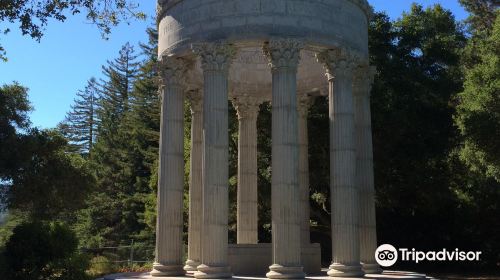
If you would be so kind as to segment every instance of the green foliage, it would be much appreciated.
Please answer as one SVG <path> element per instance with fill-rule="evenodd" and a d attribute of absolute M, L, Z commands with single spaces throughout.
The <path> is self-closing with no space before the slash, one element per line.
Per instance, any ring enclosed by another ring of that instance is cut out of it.
<path fill-rule="evenodd" d="M 97 81 L 92 77 L 87 83 L 87 85 L 83 91 L 78 91 L 73 105 L 71 105 L 71 111 L 67 113 L 65 120 L 58 125 L 59 130 L 62 132 L 74 150 L 87 157 L 91 157 L 91 150 L 96 137 L 97 127 L 98 127 L 97 112 L 99 91 Z"/>
<path fill-rule="evenodd" d="M 44 131 L 32 130 L 29 134 L 20 136 L 17 145 L 17 156 L 21 161 L 16 171 L 10 176 L 11 182 L 8 195 L 9 208 L 18 210 L 28 213 L 31 217 L 39 219 L 51 219 L 58 218 L 66 220 L 73 218 L 73 212 L 81 207 L 85 198 L 90 190 L 93 181 L 87 162 L 78 155 L 66 154 L 67 142 L 61 135 L 54 131 Z"/>
<path fill-rule="evenodd" d="M 500 137 L 500 43 L 500 17 L 498 17 L 492 29 L 491 34 L 487 39 L 475 44 L 475 54 L 477 58 L 477 63 L 466 70 L 466 77 L 464 85 L 464 90 L 460 95 L 458 99 L 460 103 L 455 116 L 455 120 L 464 139 L 464 144 L 460 152 L 460 158 L 469 166 L 472 171 L 484 174 L 495 179 L 500 183 L 500 143 L 498 140 Z"/>
<path fill-rule="evenodd" d="M 23 35 L 28 35 L 39 42 L 42 37 L 45 28 L 48 23 L 49 19 L 54 19 L 62 22 L 66 20 L 68 15 L 75 15 L 84 12 L 88 20 L 99 28 L 103 37 L 106 38 L 111 32 L 111 27 L 115 26 L 122 22 L 127 22 L 133 19 L 145 19 L 145 14 L 137 10 L 139 5 L 132 1 L 124 0 L 84 0 L 32 1 L 5 0 L 0 3 L 0 22 L 19 23 L 19 28 Z M 4 48 L 0 47 L 0 59 L 6 60 Z M 0 29 L 3 34 L 7 34 L 10 30 L 8 29 Z"/>
<path fill-rule="evenodd" d="M 96 256 L 91 259 L 90 264 L 89 270 L 89 274 L 95 277 L 112 273 L 116 271 L 116 267 L 115 266 L 109 259 L 104 256 Z"/>
<path fill-rule="evenodd" d="M 32 109 L 28 99 L 28 89 L 16 83 L 9 85 L 4 85 L 0 87 L 0 153 L 4 159 L 0 161 L 0 182 L 11 181 L 12 173 L 16 171 L 19 162 L 16 148 L 19 138 L 16 132 L 17 129 L 25 129 L 29 128 L 30 123 L 28 115 Z"/>
<path fill-rule="evenodd" d="M 88 207 L 79 212 L 79 221 L 76 227 L 81 240 L 81 244 L 88 247 L 95 247 L 105 245 L 117 245 L 124 241 L 135 239 L 153 241 L 154 228 L 148 226 L 150 218 L 146 212 L 146 206 L 151 204 L 152 195 L 149 185 L 152 171 L 156 168 L 154 164 L 157 157 L 159 137 L 159 105 L 157 76 L 151 54 L 155 50 L 155 46 L 143 47 L 144 55 L 148 58 L 143 62 L 138 62 L 138 56 L 130 45 L 126 44 L 121 50 L 118 58 L 109 62 L 103 69 L 106 79 L 101 82 L 99 104 L 97 116 L 100 122 L 97 130 L 98 136 L 93 147 L 92 163 L 97 180 L 96 190 L 87 202 Z M 150 29 L 151 38 L 156 33 Z"/>
<path fill-rule="evenodd" d="M 459 0 L 460 4 L 468 11 L 470 15 L 467 21 L 470 26 L 473 33 L 490 32 L 492 28 L 495 23 L 496 14 L 500 6 L 500 2 L 497 0 Z"/>
<path fill-rule="evenodd" d="M 40 279 L 55 280 L 83 280 L 88 278 L 85 272 L 87 268 L 88 264 L 84 256 L 77 253 L 77 246 L 78 242 L 73 232 L 65 225 L 58 223 L 51 223 L 29 222 L 18 225 L 14 230 L 12 235 L 6 245 L 2 255 L 4 274 L 8 279 L 17 280 L 36 280 Z"/>

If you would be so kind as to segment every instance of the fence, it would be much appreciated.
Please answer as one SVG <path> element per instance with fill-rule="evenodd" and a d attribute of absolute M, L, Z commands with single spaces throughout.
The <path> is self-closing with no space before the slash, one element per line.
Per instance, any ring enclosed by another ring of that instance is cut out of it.
<path fill-rule="evenodd" d="M 101 257 L 92 263 L 96 264 L 112 264 L 116 266 L 127 266 L 131 267 L 138 264 L 152 263 L 154 259 L 154 251 L 155 247 L 148 244 L 140 243 L 135 243 L 133 239 L 129 245 L 123 245 L 114 247 L 110 246 L 109 247 L 89 248 L 81 248 L 82 252 L 86 253 L 92 257 Z"/>

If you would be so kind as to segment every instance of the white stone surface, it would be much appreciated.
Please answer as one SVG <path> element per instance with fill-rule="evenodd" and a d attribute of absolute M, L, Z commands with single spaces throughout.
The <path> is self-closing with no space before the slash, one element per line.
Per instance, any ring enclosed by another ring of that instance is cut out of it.
<path fill-rule="evenodd" d="M 300 59 L 300 50 L 302 45 L 299 41 L 289 39 L 285 40 L 274 40 L 265 45 L 264 50 L 269 59 L 273 78 L 272 103 L 272 190 L 271 194 L 272 210 L 272 228 L 273 262 L 266 277 L 273 279 L 293 278 L 295 279 L 304 277 L 303 269 L 301 263 L 299 202 L 298 167 L 299 152 L 298 141 L 297 101 L 296 78 L 297 66 Z"/>
<path fill-rule="evenodd" d="M 354 56 L 345 50 L 337 49 L 320 53 L 317 58 L 325 65 L 330 86 L 329 99 L 330 139 L 330 172 L 332 236 L 332 262 L 328 275 L 335 277 L 354 277 L 363 275 L 360 262 L 358 220 L 359 222 L 359 202 L 356 175 L 356 151 L 353 94 L 352 90 L 353 72 L 357 62 Z"/>
<path fill-rule="evenodd" d="M 162 99 L 160 145 L 160 158 L 158 180 L 156 243 L 156 257 L 152 273 L 157 276 L 170 275 L 181 275 L 185 273 L 182 268 L 183 254 L 182 238 L 183 234 L 183 199 L 184 177 L 184 149 L 183 145 L 184 131 L 184 90 L 182 78 L 187 70 L 187 62 L 181 58 L 170 58 L 164 57 L 160 64 L 160 68 L 162 79 Z"/>
<path fill-rule="evenodd" d="M 234 0 L 230 1 L 220 0 L 185 0 L 181 1 L 170 1 L 164 2 L 159 24 L 159 55 L 167 54 L 189 52 L 190 44 L 205 41 L 226 40 L 230 42 L 251 40 L 263 42 L 276 35 L 301 39 L 309 46 L 332 46 L 343 45 L 364 54 L 368 53 L 368 18 L 371 13 L 371 9 L 365 0 L 338 0 L 332 1 L 312 0 Z"/>
<path fill-rule="evenodd" d="M 201 237 L 202 215 L 202 179 L 203 131 L 203 105 L 201 92 L 197 91 L 192 91 L 187 95 L 190 101 L 191 117 L 191 145 L 189 187 L 189 212 L 188 235 L 188 254 L 186 264 L 183 269 L 191 273 L 197 271 L 197 266 L 200 265 L 201 257 Z"/>
<path fill-rule="evenodd" d="M 365 0 L 158 0 L 159 42 L 159 57 L 180 57 L 193 62 L 193 67 L 181 76 L 188 81 L 180 91 L 174 84 L 168 86 L 174 92 L 202 92 L 204 96 L 203 113 L 193 114 L 188 259 L 185 266 L 197 278 L 226 278 L 231 276 L 230 265 L 234 266 L 237 272 L 271 264 L 268 278 L 300 278 L 304 276 L 303 267 L 307 270 L 310 262 L 317 264 L 316 255 L 303 255 L 309 243 L 309 173 L 307 146 L 307 115 L 304 106 L 297 108 L 297 99 L 302 100 L 309 95 L 319 93 L 330 97 L 330 123 L 333 262 L 328 273 L 332 277 L 349 277 L 362 275 L 360 260 L 366 272 L 379 271 L 372 259 L 376 241 L 369 98 L 353 98 L 353 90 L 356 96 L 366 92 L 357 81 L 353 89 L 353 67 L 344 54 L 368 58 L 368 25 L 371 9 Z M 238 243 L 256 243 L 258 230 L 256 117 L 253 110 L 242 110 L 246 99 L 253 98 L 272 102 L 272 228 L 273 234 L 272 261 L 264 257 L 268 244 L 251 244 L 247 247 L 228 245 L 228 114 L 227 101 L 229 96 L 233 100 L 239 115 L 239 140 L 237 235 Z M 160 168 L 159 222 L 157 245 L 159 263 L 155 267 L 155 271 L 171 274 L 179 274 L 182 227 L 178 222 L 182 217 L 182 202 L 179 177 L 180 159 L 175 155 L 180 153 L 181 130 L 173 124 L 162 127 L 162 131 L 175 130 L 162 140 L 162 149 L 170 149 Z M 180 124 L 181 118 L 177 107 L 163 109 L 176 116 L 168 122 Z M 321 63 L 317 62 L 316 53 L 330 54 Z M 324 79 L 323 63 L 328 67 L 329 79 Z"/>
<path fill-rule="evenodd" d="M 309 199 L 310 195 L 309 176 L 309 162 L 308 139 L 308 128 L 307 121 L 309 109 L 313 98 L 306 95 L 300 95 L 298 101 L 298 126 L 299 160 L 299 193 L 300 204 L 299 208 L 301 233 L 301 243 L 302 245 L 310 243 L 310 210 Z"/>
<path fill-rule="evenodd" d="M 423 279 L 432 280 L 436 279 L 424 274 L 414 272 L 396 271 L 384 271 L 384 273 L 376 274 L 367 274 L 363 277 L 359 278 L 354 277 L 348 279 L 353 280 L 369 279 L 374 280 L 394 280 L 398 279 L 413 280 Z M 136 279 L 175 280 L 189 280 L 194 278 L 188 276 L 178 277 L 152 277 L 147 273 L 124 273 L 120 274 L 109 275 L 97 280 L 132 280 Z M 244 280 L 265 280 L 266 278 L 262 277 L 242 276 L 233 276 L 233 279 Z M 344 278 L 338 278 L 323 276 L 309 276 L 305 279 L 320 280 L 325 280 L 346 279 Z M 326 270 L 322 272 L 326 274 Z"/>
<path fill-rule="evenodd" d="M 258 203 L 257 172 L 257 117 L 261 100 L 255 97 L 245 96 L 233 100 L 234 107 L 236 108 L 239 122 L 238 137 L 238 158 L 237 191 L 237 244 L 256 244 L 258 241 Z"/>
<path fill-rule="evenodd" d="M 203 128 L 203 173 L 202 212 L 201 262 L 194 276 L 201 279 L 228 278 L 232 275 L 227 264 L 228 252 L 228 142 L 228 72 L 234 53 L 234 49 L 223 43 L 206 43 L 193 46 L 193 51 L 200 56 L 204 73 Z"/>
<path fill-rule="evenodd" d="M 374 253 L 377 247 L 376 221 L 375 208 L 375 197 L 373 161 L 372 133 L 371 124 L 370 96 L 371 86 L 375 73 L 375 68 L 366 64 L 361 66 L 357 69 L 354 81 L 355 119 L 357 160 L 356 158 L 356 175 L 359 188 L 360 212 L 359 223 L 360 245 L 360 258 L 363 268 L 366 273 L 380 273 L 381 269 L 375 261 Z"/>

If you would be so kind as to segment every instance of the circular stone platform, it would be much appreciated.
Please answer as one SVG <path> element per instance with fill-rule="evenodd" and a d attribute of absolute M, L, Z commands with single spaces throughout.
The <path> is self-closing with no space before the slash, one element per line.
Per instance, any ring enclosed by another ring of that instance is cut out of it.
<path fill-rule="evenodd" d="M 432 280 L 436 278 L 429 277 L 424 274 L 417 273 L 413 272 L 397 271 L 385 271 L 381 274 L 367 274 L 361 278 L 334 278 L 326 276 L 326 270 L 325 272 L 325 276 L 309 276 L 304 279 L 319 280 L 328 280 L 339 279 L 346 280 L 344 279 L 355 280 L 363 279 L 380 280 L 407 279 L 425 279 Z M 108 275 L 96 280 L 134 280 L 138 279 L 149 280 L 191 280 L 195 278 L 187 276 L 181 277 L 153 277 L 148 273 L 121 273 L 119 274 Z M 232 280 L 233 279 L 240 280 L 267 280 L 268 278 L 256 276 L 233 276 Z"/>

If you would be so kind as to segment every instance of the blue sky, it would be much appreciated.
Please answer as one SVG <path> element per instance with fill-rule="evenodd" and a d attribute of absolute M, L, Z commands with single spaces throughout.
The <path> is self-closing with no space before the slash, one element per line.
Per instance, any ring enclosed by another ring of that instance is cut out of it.
<path fill-rule="evenodd" d="M 153 20 L 131 22 L 130 25 L 123 24 L 113 29 L 109 40 L 103 40 L 97 28 L 88 23 L 83 16 L 69 17 L 65 23 L 51 21 L 40 43 L 20 34 L 15 26 L 9 25 L 12 30 L 7 36 L 0 35 L 0 43 L 6 48 L 9 61 L 5 63 L 0 62 L 0 85 L 7 84 L 16 81 L 30 89 L 29 96 L 31 102 L 35 109 L 31 115 L 31 120 L 34 126 L 45 128 L 54 127 L 62 120 L 69 109 L 77 91 L 84 88 L 87 80 L 92 77 L 101 77 L 101 66 L 116 56 L 121 46 L 127 42 L 134 44 L 147 41 L 147 37 L 145 31 L 147 27 L 152 25 Z M 414 1 L 426 6 L 438 3 L 452 11 L 457 19 L 461 20 L 467 17 L 466 13 L 456 0 L 369 0 L 376 11 L 385 11 L 393 19 L 399 18 L 403 11 L 408 11 Z M 152 17 L 155 12 L 155 0 L 135 1 L 140 3 L 140 9 Z"/>

